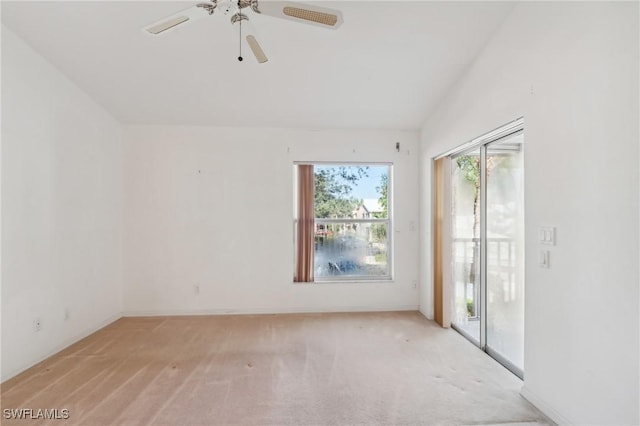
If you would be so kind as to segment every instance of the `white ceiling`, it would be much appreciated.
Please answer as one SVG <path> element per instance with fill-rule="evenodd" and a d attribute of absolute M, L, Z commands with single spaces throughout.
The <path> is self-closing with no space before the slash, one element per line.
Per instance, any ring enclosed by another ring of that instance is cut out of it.
<path fill-rule="evenodd" d="M 334 31 L 247 12 L 269 58 L 267 64 L 258 64 L 248 54 L 243 62 L 237 62 L 238 42 L 227 16 L 217 11 L 214 15 L 182 26 L 175 31 L 156 37 L 145 34 L 141 28 L 199 1 L 186 2 L 143 1 L 139 2 L 2 2 L 2 22 L 39 52 L 118 119 L 125 123 L 326 128 L 379 128 L 416 129 L 420 127 L 441 98 L 471 63 L 512 8 L 511 2 L 345 1 L 321 2 L 323 6 L 343 10 L 344 24 Z"/>

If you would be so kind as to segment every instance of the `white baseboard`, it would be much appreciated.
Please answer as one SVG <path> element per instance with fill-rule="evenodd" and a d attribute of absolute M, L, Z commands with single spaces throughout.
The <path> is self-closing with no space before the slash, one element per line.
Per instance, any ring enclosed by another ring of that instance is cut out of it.
<path fill-rule="evenodd" d="M 432 315 L 431 317 L 430 315 L 431 314 L 421 308 L 420 306 L 419 308 L 419 312 L 426 318 L 430 320 L 432 320 L 434 319 Z"/>
<path fill-rule="evenodd" d="M 3 383 L 52 356 L 79 341 L 123 317 L 121 311 L 101 321 L 94 326 L 88 327 L 78 334 L 67 339 L 43 356 L 25 366 L 13 370 L 8 373 L 4 371 L 2 373 L 2 377 L 1 382 Z"/>
<path fill-rule="evenodd" d="M 123 317 L 158 316 L 178 316 L 201 315 L 246 315 L 269 314 L 315 313 L 348 312 L 377 312 L 400 311 L 418 311 L 419 305 L 395 305 L 391 306 L 378 306 L 374 307 L 368 306 L 348 306 L 317 308 L 304 307 L 296 308 L 242 308 L 236 309 L 232 308 L 224 309 L 181 309 L 135 310 L 127 310 L 123 312 Z"/>
<path fill-rule="evenodd" d="M 576 423 L 572 422 L 554 408 L 543 399 L 534 393 L 529 390 L 526 386 L 523 386 L 520 392 L 521 396 L 528 401 L 538 409 L 545 415 L 554 422 L 559 425 L 572 425 Z"/>

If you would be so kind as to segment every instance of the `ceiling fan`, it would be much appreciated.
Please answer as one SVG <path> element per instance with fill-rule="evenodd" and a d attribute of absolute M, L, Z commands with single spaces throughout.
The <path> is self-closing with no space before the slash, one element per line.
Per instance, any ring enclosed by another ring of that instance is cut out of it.
<path fill-rule="evenodd" d="M 337 29 L 343 22 L 341 11 L 308 4 L 287 1 L 251 0 L 208 0 L 164 18 L 144 28 L 147 33 L 153 35 L 164 34 L 182 25 L 207 16 L 213 15 L 216 10 L 221 10 L 224 15 L 231 15 L 231 24 L 239 33 L 240 40 L 245 40 L 259 63 L 266 63 L 268 59 L 263 50 L 249 21 L 248 17 L 242 10 L 249 8 L 255 13 L 313 25 L 330 29 Z M 243 60 L 240 47 L 239 61 Z"/>

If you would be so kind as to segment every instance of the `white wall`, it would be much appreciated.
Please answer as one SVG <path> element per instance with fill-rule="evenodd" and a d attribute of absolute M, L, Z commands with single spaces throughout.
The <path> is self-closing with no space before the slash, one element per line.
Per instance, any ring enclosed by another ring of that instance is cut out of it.
<path fill-rule="evenodd" d="M 118 317 L 122 310 L 122 127 L 97 104 L 15 35 L 2 26 L 2 351 L 2 381 Z M 33 322 L 38 317 L 42 323 L 42 330 L 35 333 Z M 65 309 L 70 315 L 65 321 Z"/>
<path fill-rule="evenodd" d="M 431 258 L 430 207 L 431 158 L 518 117 L 525 116 L 526 337 L 524 395 L 559 422 L 578 424 L 640 424 L 638 380 L 639 293 L 638 238 L 639 223 L 638 128 L 638 3 L 581 3 L 525 2 L 518 5 L 471 68 L 427 121 L 422 132 L 421 151 L 423 232 L 421 243 L 423 258 Z M 541 226 L 557 226 L 557 246 L 551 248 L 551 269 L 538 268 L 537 228 Z M 429 317 L 432 313 L 431 267 L 427 264 L 422 270 L 421 308 Z"/>
<path fill-rule="evenodd" d="M 332 311 L 404 309 L 418 309 L 418 290 L 413 288 L 413 281 L 418 279 L 418 232 L 410 227 L 418 222 L 418 132 L 384 131 L 296 130 L 162 126 L 129 126 L 125 138 L 125 282 L 124 305 L 126 315 L 198 313 Z M 394 162 L 395 283 L 293 284 L 293 162 L 303 160 Z M 395 142 L 401 142 L 401 154 L 395 151 Z"/>

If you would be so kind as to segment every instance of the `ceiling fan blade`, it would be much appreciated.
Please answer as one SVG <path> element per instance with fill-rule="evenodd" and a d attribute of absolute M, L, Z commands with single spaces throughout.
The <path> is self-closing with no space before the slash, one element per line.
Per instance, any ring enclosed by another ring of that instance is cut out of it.
<path fill-rule="evenodd" d="M 212 14 L 216 6 L 212 3 L 201 3 L 164 18 L 144 28 L 144 31 L 153 35 L 158 35 L 174 29 L 180 25 L 193 21 Z"/>
<path fill-rule="evenodd" d="M 269 61 L 255 36 L 251 34 L 246 36 L 247 42 L 258 62 L 259 63 L 264 63 Z"/>
<path fill-rule="evenodd" d="M 242 13 L 237 13 L 231 17 L 231 22 L 237 35 L 239 35 L 247 42 L 258 63 L 264 63 L 268 61 L 267 57 L 258 41 L 255 30 L 253 26 L 246 15 Z"/>
<path fill-rule="evenodd" d="M 266 15 L 332 29 L 337 29 L 343 23 L 342 12 L 338 10 L 326 8 L 304 3 L 284 1 L 252 0 L 251 7 L 255 12 Z"/>

